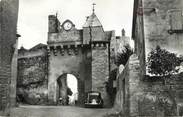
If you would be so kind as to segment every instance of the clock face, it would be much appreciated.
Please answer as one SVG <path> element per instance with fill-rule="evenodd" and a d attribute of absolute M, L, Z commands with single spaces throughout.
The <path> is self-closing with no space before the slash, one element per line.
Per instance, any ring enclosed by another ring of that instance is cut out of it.
<path fill-rule="evenodd" d="M 63 24 L 64 29 L 68 31 L 69 30 L 72 28 L 72 23 L 68 21 Z"/>

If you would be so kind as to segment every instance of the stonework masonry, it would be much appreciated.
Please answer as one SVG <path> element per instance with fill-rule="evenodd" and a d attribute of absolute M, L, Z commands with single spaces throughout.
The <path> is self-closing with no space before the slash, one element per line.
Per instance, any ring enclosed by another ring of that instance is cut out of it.
<path fill-rule="evenodd" d="M 17 92 L 17 97 L 18 97 L 17 101 L 21 102 L 21 101 L 25 102 L 29 104 L 45 104 L 43 103 L 47 102 L 47 95 L 48 89 L 47 91 L 48 84 L 47 86 L 48 80 L 47 76 L 48 71 L 48 67 L 47 52 L 47 46 L 42 44 L 38 44 L 38 45 L 33 48 L 32 48 L 29 50 L 24 49 L 23 47 L 19 50 L 18 61 L 18 67 Z M 34 101 L 36 97 L 40 97 L 41 99 L 37 101 L 38 100 Z"/>
<path fill-rule="evenodd" d="M 146 59 L 148 54 L 148 53 L 158 45 L 162 48 L 164 48 L 171 52 L 181 55 L 183 54 L 182 50 L 183 48 L 183 39 L 182 41 L 183 33 L 183 22 L 182 18 L 183 1 L 181 0 L 169 0 L 165 1 L 159 0 L 143 0 L 144 14 L 144 29 L 145 43 Z"/>
<path fill-rule="evenodd" d="M 168 76 L 164 76 L 167 80 L 163 83 L 163 78 L 159 76 L 147 76 L 145 66 L 148 53 L 158 45 L 163 48 L 167 49 L 168 51 L 173 52 L 179 55 L 183 54 L 182 53 L 182 39 L 181 41 L 182 33 L 182 0 L 134 0 L 134 12 L 132 32 L 132 37 L 135 42 L 135 53 L 131 56 L 122 73 L 118 75 L 118 80 L 116 101 L 115 106 L 126 115 L 127 116 L 183 116 L 182 105 L 182 73 L 172 75 Z M 119 107 L 122 109 L 120 110 Z"/>
<path fill-rule="evenodd" d="M 108 32 L 104 32 L 103 27 L 94 12 L 88 19 L 84 25 L 82 30 L 76 29 L 74 24 L 69 20 L 65 20 L 62 24 L 63 27 L 59 28 L 54 27 L 59 30 L 54 30 L 50 25 L 50 29 L 48 30 L 53 32 L 48 32 L 48 47 L 50 52 L 49 59 L 48 83 L 48 99 L 57 102 L 58 98 L 58 94 L 57 94 L 56 90 L 58 86 L 57 81 L 58 77 L 64 74 L 72 74 L 76 77 L 78 81 L 79 103 L 84 104 L 85 93 L 92 90 L 99 91 L 102 93 L 102 97 L 105 98 L 106 96 L 105 85 L 105 81 L 108 77 L 109 73 L 109 48 L 108 48 L 111 37 L 111 35 L 108 35 Z M 49 25 L 60 23 L 58 20 L 53 18 L 55 16 L 49 16 Z M 64 29 L 64 23 L 70 22 L 72 26 L 70 30 L 68 31 Z M 109 102 L 109 100 L 106 100 L 105 103 Z M 100 56 L 97 55 L 100 53 Z"/>
<path fill-rule="evenodd" d="M 78 82 L 79 99 L 83 100 L 84 99 L 84 95 L 85 89 L 84 90 L 85 82 L 85 77 L 87 80 L 90 76 L 89 75 L 90 71 L 87 71 L 86 68 L 90 67 L 88 66 L 89 64 L 85 63 L 88 61 L 83 62 L 84 55 L 85 56 L 87 55 L 83 54 L 81 48 L 78 47 L 77 54 L 75 54 L 73 49 L 70 48 L 70 54 L 68 54 L 68 48 L 65 48 L 64 51 L 64 55 L 60 54 L 60 52 L 57 53 L 57 55 L 56 57 L 52 51 L 50 52 L 49 61 L 48 81 L 48 99 L 50 100 L 54 100 L 52 101 L 57 102 L 58 99 L 56 90 L 58 86 L 57 82 L 56 82 L 58 78 L 64 74 L 71 74 L 75 76 L 77 78 Z M 90 84 L 86 85 L 86 86 L 90 87 Z M 60 51 L 59 49 L 58 51 Z"/>
<path fill-rule="evenodd" d="M 104 100 L 104 105 L 109 105 L 109 102 L 106 100 L 109 100 L 109 98 L 106 91 L 105 82 L 108 80 L 109 76 L 109 48 L 108 43 L 104 44 L 101 44 L 97 46 L 96 45 L 93 47 L 92 56 L 92 90 L 102 92 L 102 96 Z"/>
<path fill-rule="evenodd" d="M 121 111 L 127 116 L 178 116 L 182 116 L 183 113 L 182 108 L 182 84 L 183 80 L 181 79 L 183 74 L 182 73 L 175 75 L 170 76 L 166 76 L 169 80 L 166 81 L 166 86 L 163 82 L 162 78 L 160 77 L 153 77 L 147 76 L 143 77 L 140 71 L 140 62 L 137 55 L 132 55 L 129 60 L 123 71 L 118 77 L 118 82 L 116 100 L 114 108 L 119 111 Z"/>
<path fill-rule="evenodd" d="M 10 89 L 15 87 L 12 85 L 11 84 L 11 88 L 10 87 L 11 80 L 16 78 L 14 74 L 11 72 L 16 68 L 16 64 L 11 62 L 16 62 L 16 58 L 13 59 L 14 56 L 16 51 L 16 40 L 17 42 L 16 34 L 16 30 L 18 14 L 18 0 L 1 0 L 0 3 L 0 115 L 6 115 L 9 113 L 8 111 L 10 107 L 10 97 L 12 101 L 11 102 L 16 99 L 12 99 L 15 98 L 15 91 L 11 90 L 11 91 L 13 91 L 12 95 L 10 95 Z M 15 67 L 12 67 L 12 63 L 13 65 Z"/>

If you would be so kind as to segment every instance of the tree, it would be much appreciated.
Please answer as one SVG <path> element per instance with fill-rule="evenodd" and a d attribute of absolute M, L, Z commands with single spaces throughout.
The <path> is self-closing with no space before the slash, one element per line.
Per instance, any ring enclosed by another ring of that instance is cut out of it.
<path fill-rule="evenodd" d="M 163 76 L 172 74 L 177 72 L 176 67 L 180 65 L 180 59 L 175 55 L 177 54 L 171 53 L 168 51 L 164 49 L 161 49 L 160 46 L 157 46 L 156 49 L 152 50 L 149 54 L 147 60 L 147 62 L 148 72 L 155 75 Z"/>
<path fill-rule="evenodd" d="M 132 49 L 131 49 L 130 45 L 125 45 L 123 50 L 121 51 L 123 52 L 118 52 L 117 54 L 116 65 L 119 66 L 122 64 L 125 66 L 129 58 L 133 53 Z"/>

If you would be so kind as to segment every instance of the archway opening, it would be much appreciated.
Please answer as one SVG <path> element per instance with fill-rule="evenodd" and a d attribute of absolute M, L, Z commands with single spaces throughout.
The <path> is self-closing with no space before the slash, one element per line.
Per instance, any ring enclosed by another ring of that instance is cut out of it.
<path fill-rule="evenodd" d="M 57 80 L 58 87 L 57 90 L 57 99 L 58 105 L 73 105 L 71 106 L 77 105 L 78 99 L 78 81 L 76 77 L 72 74 L 64 74 L 60 76 Z"/>
<path fill-rule="evenodd" d="M 77 78 L 73 75 L 71 74 L 67 74 L 67 80 L 68 88 L 71 90 L 72 94 L 73 95 L 68 95 L 69 97 L 69 105 L 76 105 L 78 101 L 78 83 Z"/>

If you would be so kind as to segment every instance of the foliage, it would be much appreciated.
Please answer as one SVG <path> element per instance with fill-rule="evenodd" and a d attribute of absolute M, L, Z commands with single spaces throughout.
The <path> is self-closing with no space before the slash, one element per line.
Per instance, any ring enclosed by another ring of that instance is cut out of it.
<path fill-rule="evenodd" d="M 177 54 L 171 53 L 168 51 L 164 49 L 161 49 L 160 46 L 157 46 L 156 49 L 152 50 L 149 54 L 147 60 L 147 62 L 148 72 L 152 74 L 157 75 L 163 76 L 172 74 L 178 72 L 176 68 L 176 67 L 180 65 L 180 59 L 175 55 Z"/>
<path fill-rule="evenodd" d="M 122 52 L 118 52 L 117 54 L 116 65 L 119 66 L 122 64 L 125 66 L 129 58 L 133 53 L 132 49 L 131 49 L 130 45 L 125 45 L 123 51 Z"/>
<path fill-rule="evenodd" d="M 73 93 L 72 91 L 68 86 L 67 88 L 67 93 L 70 97 Z"/>
<path fill-rule="evenodd" d="M 183 61 L 183 55 L 180 55 L 179 58 L 180 63 L 182 63 Z"/>

